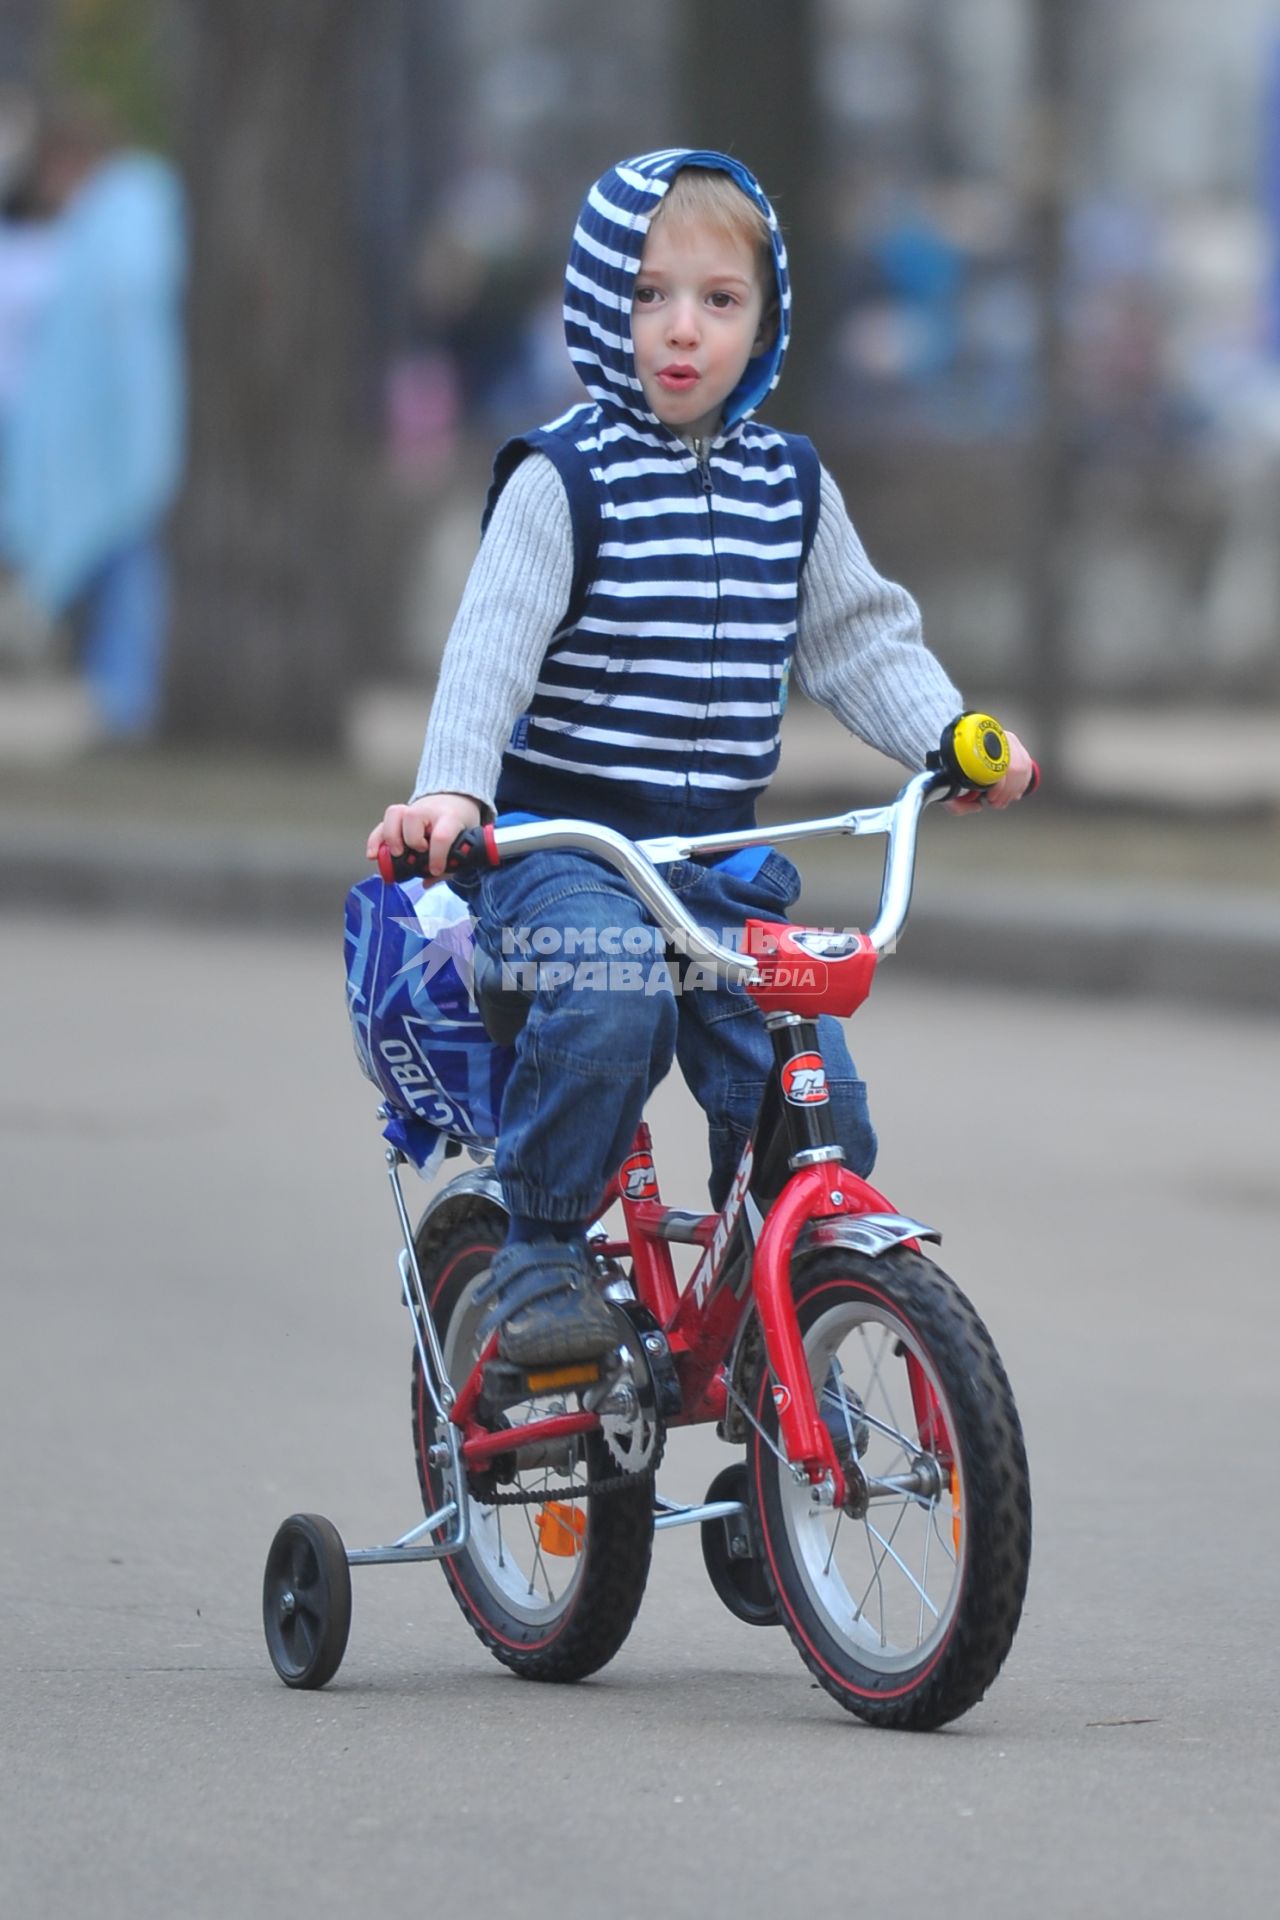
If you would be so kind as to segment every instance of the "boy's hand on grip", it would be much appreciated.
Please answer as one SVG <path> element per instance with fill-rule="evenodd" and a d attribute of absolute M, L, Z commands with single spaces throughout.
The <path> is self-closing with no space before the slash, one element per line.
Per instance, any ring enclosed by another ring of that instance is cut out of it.
<path fill-rule="evenodd" d="M 967 712 L 957 717 L 945 730 L 937 753 L 928 761 L 949 775 L 960 790 L 945 804 L 951 812 L 969 812 L 985 805 L 1001 810 L 1033 791 L 1039 783 L 1039 768 L 1015 734 L 1008 732 L 989 713 Z"/>
<path fill-rule="evenodd" d="M 401 877 L 406 877 L 406 856 L 417 856 L 409 870 L 436 878 L 443 876 L 450 848 L 459 835 L 480 825 L 481 807 L 471 796 L 451 793 L 427 795 L 407 804 L 390 806 L 367 840 L 367 858 L 378 861 L 383 871 L 382 848 L 399 865 Z"/>

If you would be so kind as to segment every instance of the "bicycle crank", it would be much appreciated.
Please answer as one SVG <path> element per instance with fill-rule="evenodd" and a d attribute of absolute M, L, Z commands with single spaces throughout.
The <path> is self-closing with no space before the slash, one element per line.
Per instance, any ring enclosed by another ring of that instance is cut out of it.
<path fill-rule="evenodd" d="M 598 1387 L 590 1389 L 582 1395 L 583 1406 L 597 1414 L 603 1439 L 612 1460 L 626 1475 L 642 1474 L 655 1465 L 659 1455 L 662 1431 L 651 1377 L 643 1355 L 643 1348 L 637 1337 L 634 1352 L 630 1343 L 619 1349 L 620 1366 Z"/>

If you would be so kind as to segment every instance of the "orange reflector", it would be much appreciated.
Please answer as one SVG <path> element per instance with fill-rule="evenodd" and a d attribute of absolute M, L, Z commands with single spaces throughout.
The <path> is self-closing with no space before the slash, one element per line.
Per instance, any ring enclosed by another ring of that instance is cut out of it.
<path fill-rule="evenodd" d="M 564 1502 L 548 1502 L 538 1511 L 535 1522 L 542 1551 L 555 1556 L 571 1557 L 582 1551 L 586 1525 L 586 1513 Z"/>
<path fill-rule="evenodd" d="M 592 1383 L 600 1378 L 599 1361 L 590 1361 L 554 1369 L 527 1372 L 526 1379 L 531 1391 L 538 1392 L 567 1386 Z"/>
<path fill-rule="evenodd" d="M 957 1467 L 953 1461 L 950 1474 L 950 1487 L 953 1506 L 952 1529 L 954 1548 L 958 1556 L 960 1550 L 961 1532 L 960 1486 Z"/>

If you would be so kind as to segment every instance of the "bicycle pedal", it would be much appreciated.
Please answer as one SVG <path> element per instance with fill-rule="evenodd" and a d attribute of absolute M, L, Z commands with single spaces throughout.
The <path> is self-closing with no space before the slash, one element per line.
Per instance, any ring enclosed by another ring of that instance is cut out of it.
<path fill-rule="evenodd" d="M 552 1391 L 567 1387 L 591 1385 L 602 1377 L 602 1363 L 600 1359 L 593 1359 L 547 1368 L 526 1368 L 526 1377 L 530 1391 L 537 1393 Z"/>
<path fill-rule="evenodd" d="M 602 1378 L 602 1362 L 594 1359 L 551 1367 L 525 1368 L 498 1358 L 486 1363 L 483 1369 L 482 1397 L 487 1406 L 495 1410 L 522 1402 L 535 1395 L 575 1387 L 593 1385 Z"/>

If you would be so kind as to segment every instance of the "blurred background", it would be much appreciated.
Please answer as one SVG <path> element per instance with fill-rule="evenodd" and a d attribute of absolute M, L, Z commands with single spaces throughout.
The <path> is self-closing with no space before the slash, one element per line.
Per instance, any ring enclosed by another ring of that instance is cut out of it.
<path fill-rule="evenodd" d="M 12 807 L 93 780 L 137 804 L 180 764 L 208 804 L 218 763 L 236 759 L 235 789 L 288 765 L 311 806 L 327 769 L 385 801 L 408 793 L 437 661 L 474 548 L 489 462 L 498 440 L 577 397 L 558 318 L 563 255 L 584 185 L 621 154 L 676 142 L 729 147 L 751 162 L 776 200 L 795 263 L 798 340 L 771 415 L 815 437 L 876 563 L 921 599 L 929 639 L 972 700 L 993 703 L 1027 732 L 1058 802 L 1240 811 L 1274 826 L 1280 779 L 1280 6 L 1266 0 L 814 0 L 217 0 L 0 0 L 0 421 L 8 454 L 0 503 L 0 782 Z M 782 779 L 834 764 L 834 736 L 814 731 L 822 751 L 784 759 Z"/>

